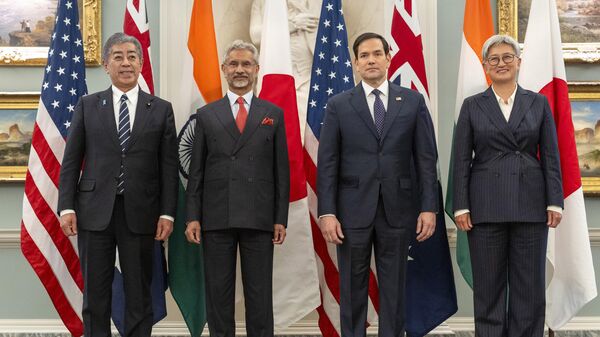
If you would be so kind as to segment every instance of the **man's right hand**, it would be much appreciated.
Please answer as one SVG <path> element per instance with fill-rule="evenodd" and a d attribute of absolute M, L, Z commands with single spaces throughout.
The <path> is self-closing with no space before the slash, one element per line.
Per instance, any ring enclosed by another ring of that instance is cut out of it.
<path fill-rule="evenodd" d="M 319 219 L 319 226 L 321 230 L 323 236 L 326 241 L 330 243 L 339 244 L 343 243 L 344 236 L 342 232 L 341 225 L 335 216 L 324 216 Z"/>
<path fill-rule="evenodd" d="M 77 234 L 77 221 L 76 214 L 74 213 L 69 213 L 61 216 L 60 219 L 61 228 L 63 232 L 66 236 L 73 236 Z"/>
<path fill-rule="evenodd" d="M 200 244 L 201 233 L 201 229 L 200 222 L 198 221 L 192 221 L 187 224 L 187 229 L 186 227 L 185 233 L 187 240 L 191 243 Z"/>

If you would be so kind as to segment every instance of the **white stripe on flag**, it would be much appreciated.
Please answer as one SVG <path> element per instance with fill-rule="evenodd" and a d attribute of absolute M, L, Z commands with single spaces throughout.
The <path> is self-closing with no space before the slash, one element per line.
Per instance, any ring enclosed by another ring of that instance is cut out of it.
<path fill-rule="evenodd" d="M 59 163 L 62 163 L 63 155 L 64 155 L 65 141 L 54 122 L 50 116 L 43 102 L 40 100 L 37 114 L 36 118 L 36 122 L 45 139 L 56 158 Z"/>

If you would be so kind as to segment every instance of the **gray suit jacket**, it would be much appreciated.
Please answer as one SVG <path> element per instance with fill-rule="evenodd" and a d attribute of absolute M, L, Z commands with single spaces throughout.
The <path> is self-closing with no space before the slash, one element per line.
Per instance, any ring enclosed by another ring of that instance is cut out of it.
<path fill-rule="evenodd" d="M 150 234 L 155 233 L 158 219 L 161 214 L 175 216 L 176 211 L 178 187 L 177 154 L 177 140 L 172 107 L 170 103 L 140 90 L 136 110 L 136 114 L 128 149 L 122 154 L 117 132 L 113 106 L 112 89 L 88 95 L 81 98 L 75 110 L 69 132 L 60 174 L 58 212 L 67 209 L 75 209 L 78 220 L 78 226 L 85 230 L 97 231 L 105 229 L 108 225 L 112 214 L 121 162 L 124 166 L 125 178 L 125 187 L 124 200 L 127 223 L 130 230 L 136 233 Z"/>
<path fill-rule="evenodd" d="M 223 98 L 197 110 L 196 117 L 196 126 L 186 194 L 186 213 L 187 221 L 200 220 L 202 230 L 215 230 L 231 228 L 245 228 L 269 231 L 273 231 L 273 224 L 287 224 L 290 184 L 288 154 L 283 111 L 276 106 L 257 97 L 253 97 L 245 128 L 241 135 L 236 126 L 227 95 Z"/>
<path fill-rule="evenodd" d="M 544 222 L 548 219 L 546 209 L 548 205 L 563 206 L 563 193 L 556 130 L 551 110 L 545 97 L 518 86 L 513 107 L 508 123 L 502 113 L 491 87 L 481 93 L 464 100 L 455 131 L 453 173 L 453 210 L 470 209 L 472 223 L 493 222 Z"/>
<path fill-rule="evenodd" d="M 383 202 L 387 220 L 393 227 L 414 227 L 418 213 L 425 211 L 438 212 L 438 206 L 436 160 L 436 150 L 431 119 L 422 95 L 415 91 L 389 83 L 388 105 L 381 138 L 378 134 L 367 104 L 364 91 L 361 83 L 352 89 L 332 97 L 328 102 L 319 144 L 317 186 L 319 198 L 318 215 L 335 214 L 344 228 L 363 228 L 369 226 L 374 219 L 380 193 L 383 197 Z M 411 180 L 411 164 L 413 160 L 417 180 Z"/>

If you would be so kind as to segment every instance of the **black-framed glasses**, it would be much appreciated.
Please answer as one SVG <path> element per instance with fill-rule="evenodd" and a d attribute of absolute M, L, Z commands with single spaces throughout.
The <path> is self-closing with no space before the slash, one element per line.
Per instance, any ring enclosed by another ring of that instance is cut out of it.
<path fill-rule="evenodd" d="M 488 57 L 486 61 L 486 63 L 490 65 L 491 66 L 497 66 L 500 62 L 501 59 L 505 64 L 509 64 L 513 62 L 515 58 L 519 58 L 514 54 L 503 54 L 505 55 Z"/>

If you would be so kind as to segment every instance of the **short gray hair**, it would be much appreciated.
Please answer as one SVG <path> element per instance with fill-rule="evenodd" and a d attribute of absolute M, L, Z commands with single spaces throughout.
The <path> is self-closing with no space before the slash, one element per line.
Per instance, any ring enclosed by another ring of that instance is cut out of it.
<path fill-rule="evenodd" d="M 251 43 L 243 41 L 244 40 L 235 40 L 227 48 L 223 58 L 223 64 L 225 64 L 228 58 L 230 53 L 235 50 L 246 50 L 250 51 L 253 55 L 253 58 L 256 64 L 260 63 L 259 62 L 259 56 L 257 48 Z"/>
<path fill-rule="evenodd" d="M 140 43 L 138 39 L 134 37 L 121 32 L 117 32 L 109 37 L 104 45 L 102 53 L 102 57 L 103 63 L 107 62 L 110 56 L 111 51 L 113 46 L 118 45 L 125 43 L 131 43 L 135 46 L 136 52 L 139 58 L 143 60 L 142 48 Z"/>
<path fill-rule="evenodd" d="M 519 57 L 520 55 L 520 49 L 519 45 L 515 39 L 510 36 L 506 35 L 493 35 L 485 41 L 482 50 L 482 60 L 484 61 L 488 58 L 489 51 L 491 48 L 499 45 L 504 44 L 511 46 L 514 51 L 516 56 Z"/>

